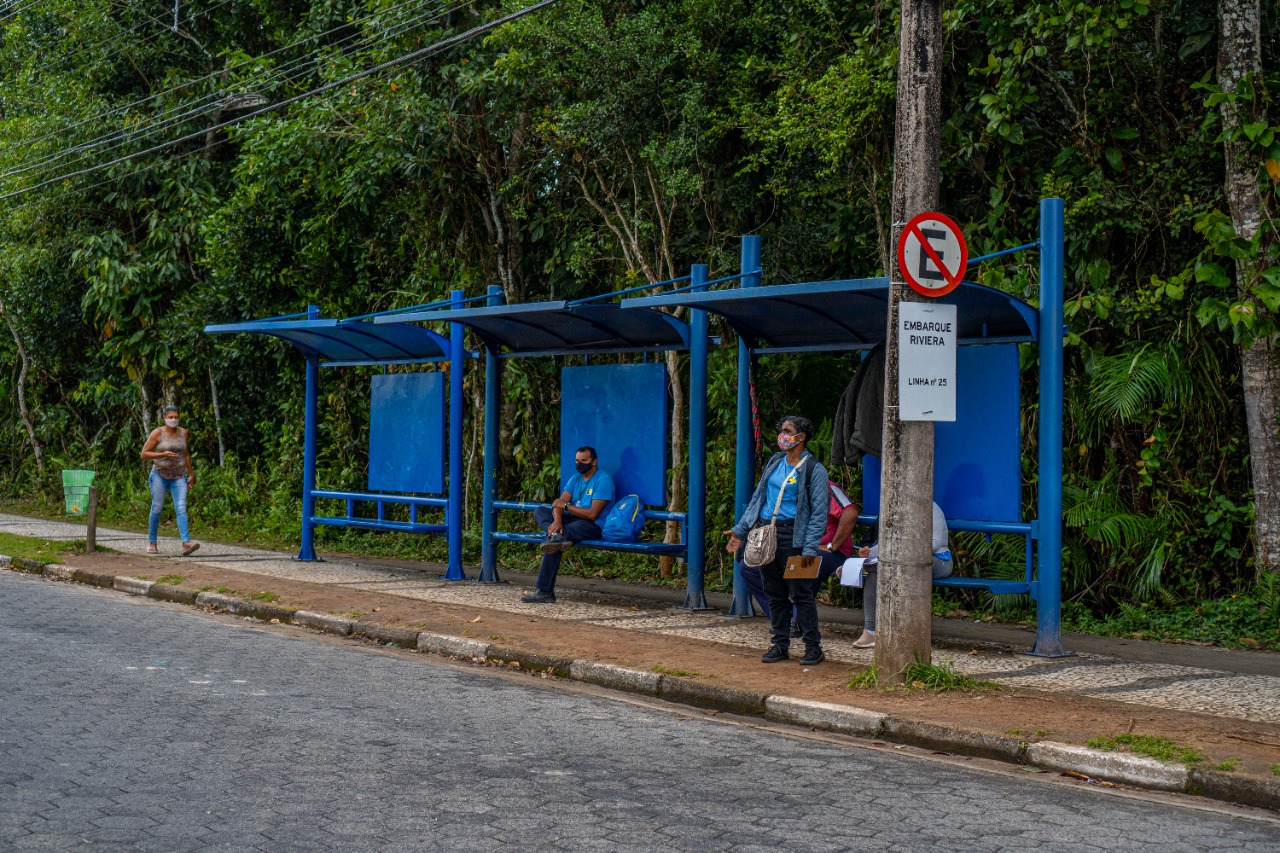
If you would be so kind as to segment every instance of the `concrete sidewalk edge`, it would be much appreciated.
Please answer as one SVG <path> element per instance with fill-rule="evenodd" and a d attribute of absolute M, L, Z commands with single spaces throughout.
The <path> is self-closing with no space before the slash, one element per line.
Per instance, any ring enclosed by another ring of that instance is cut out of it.
<path fill-rule="evenodd" d="M 996 759 L 1155 791 L 1184 793 L 1280 812 L 1280 781 L 1237 776 L 1227 772 L 1165 764 L 1151 758 L 1047 741 L 1028 743 L 1007 737 L 907 719 L 864 709 L 709 684 L 691 679 L 582 660 L 553 657 L 520 649 L 498 647 L 471 639 L 409 630 L 278 606 L 208 591 L 199 593 L 133 577 L 90 572 L 0 555 L 0 568 L 41 575 L 48 579 L 85 583 L 130 594 L 221 611 L 240 616 L 297 625 L 340 636 L 364 637 L 386 645 L 454 658 L 553 674 L 559 677 L 703 708 L 762 717 L 770 721 L 863 738 L 875 738 L 967 756 Z"/>

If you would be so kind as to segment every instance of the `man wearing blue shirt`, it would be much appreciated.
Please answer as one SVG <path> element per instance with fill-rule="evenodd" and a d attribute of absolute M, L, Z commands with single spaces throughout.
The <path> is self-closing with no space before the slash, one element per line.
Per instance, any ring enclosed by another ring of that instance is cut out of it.
<path fill-rule="evenodd" d="M 597 520 L 604 516 L 615 499 L 615 487 L 611 476 L 598 468 L 597 454 L 593 447 L 583 445 L 575 454 L 576 474 L 568 479 L 560 496 L 548 507 L 538 507 L 533 513 L 535 521 L 547 532 L 547 540 L 541 544 L 542 560 L 534 592 L 520 598 L 524 603 L 552 603 L 556 601 L 554 587 L 563 552 L 569 550 L 575 542 L 601 538 L 602 532 Z"/>

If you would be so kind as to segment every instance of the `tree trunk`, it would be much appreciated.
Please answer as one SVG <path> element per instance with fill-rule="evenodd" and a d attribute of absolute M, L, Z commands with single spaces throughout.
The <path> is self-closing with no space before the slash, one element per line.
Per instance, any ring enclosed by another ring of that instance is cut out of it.
<path fill-rule="evenodd" d="M 931 537 L 933 476 L 933 423 L 902 421 L 898 418 L 898 318 L 900 301 L 923 301 L 901 281 L 897 268 L 890 267 L 886 349 L 885 402 L 879 542 L 878 620 L 875 659 L 879 683 L 902 684 L 906 667 L 915 662 L 931 662 Z M 904 223 L 916 214 L 936 209 L 939 190 L 942 31 L 940 0 L 904 0 L 902 5 L 891 233 L 894 247 Z"/>
<path fill-rule="evenodd" d="M 1241 353 L 1255 514 L 1254 532 L 1255 564 L 1258 572 L 1280 572 L 1280 448 L 1277 417 L 1280 413 L 1280 369 L 1275 338 L 1248 340 Z M 1223 102 L 1221 107 L 1224 130 L 1225 168 L 1224 191 L 1237 236 L 1251 241 L 1257 234 L 1264 218 L 1273 214 L 1259 188 L 1260 161 L 1241 132 L 1242 125 L 1267 120 L 1260 95 L 1248 103 Z M 1261 10 L 1259 0 L 1219 0 L 1220 37 L 1219 44 L 1219 86 L 1226 92 L 1236 92 L 1242 79 L 1251 74 L 1261 86 Z M 1265 239 L 1256 257 L 1236 260 L 1237 283 L 1242 293 L 1257 276 L 1273 246 Z"/>
<path fill-rule="evenodd" d="M 225 447 L 220 415 L 220 411 L 216 381 L 212 365 L 208 369 L 212 407 L 215 423 L 215 430 L 218 447 L 220 468 L 225 466 Z"/>
<path fill-rule="evenodd" d="M 27 432 L 33 451 L 33 455 L 39 472 L 44 473 L 43 451 L 31 420 L 25 397 L 25 384 L 30 368 L 29 358 L 24 344 L 5 304 L 0 300 L 0 314 L 3 314 L 6 323 L 15 342 L 20 362 L 20 370 L 16 385 L 17 399 L 20 418 Z"/>
<path fill-rule="evenodd" d="M 687 504 L 687 469 L 685 465 L 684 438 L 686 434 L 685 417 L 685 395 L 678 366 L 679 362 L 677 353 L 670 351 L 665 354 L 667 374 L 672 397 L 671 425 L 669 438 L 671 467 L 672 473 L 670 499 L 667 510 L 671 512 L 683 512 Z M 679 542 L 680 525 L 676 522 L 667 522 L 664 540 L 667 544 Z M 670 576 L 674 560 L 670 557 L 662 557 L 659 564 L 660 576 L 665 578 Z"/>

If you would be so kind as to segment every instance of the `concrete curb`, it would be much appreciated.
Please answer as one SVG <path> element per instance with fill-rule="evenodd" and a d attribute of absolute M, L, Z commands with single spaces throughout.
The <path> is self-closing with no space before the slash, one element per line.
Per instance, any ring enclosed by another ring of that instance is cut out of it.
<path fill-rule="evenodd" d="M 67 566 L 60 564 L 49 564 L 42 567 L 41 574 L 47 578 L 68 581 L 74 581 L 75 570 Z M 15 560 L 13 565 L 17 566 L 19 561 Z"/>
<path fill-rule="evenodd" d="M 381 625 L 369 622 L 357 621 L 352 624 L 352 636 L 362 636 L 384 644 L 406 649 L 417 649 L 418 632 L 410 630 Z"/>
<path fill-rule="evenodd" d="M 236 615 L 261 619 L 267 621 L 274 619 L 284 622 L 292 621 L 295 610 L 253 601 L 248 601 L 225 594 L 207 591 L 198 593 L 195 599 L 195 605 L 224 611 Z"/>
<path fill-rule="evenodd" d="M 671 701 L 707 708 L 745 714 L 761 715 L 765 713 L 766 694 L 701 682 L 690 679 L 664 675 L 660 683 L 658 697 Z"/>
<path fill-rule="evenodd" d="M 346 618 L 302 610 L 294 612 L 293 620 L 295 623 L 312 629 L 347 637 L 352 633 L 354 622 Z"/>
<path fill-rule="evenodd" d="M 184 589 L 176 586 L 156 583 L 149 590 L 148 597 L 179 604 L 194 606 L 199 595 L 196 591 Z"/>
<path fill-rule="evenodd" d="M 663 676 L 657 673 L 629 669 L 612 665 L 576 660 L 570 664 L 569 678 L 607 688 L 654 696 L 659 695 Z"/>
<path fill-rule="evenodd" d="M 772 721 L 786 723 L 862 737 L 877 737 L 881 735 L 888 715 L 853 707 L 783 696 L 768 696 L 765 701 L 765 716 Z"/>
<path fill-rule="evenodd" d="M 132 595 L 139 595 L 144 596 L 148 595 L 155 582 L 124 576 L 115 576 L 113 584 L 113 588 L 119 591 L 125 592 Z"/>
<path fill-rule="evenodd" d="M 945 725 L 928 723 L 888 716 L 885 720 L 882 735 L 886 739 L 934 750 L 1000 760 L 1017 763 L 1023 758 L 1023 744 L 1018 739 L 954 728 Z"/>
<path fill-rule="evenodd" d="M 489 655 L 489 645 L 478 641 L 443 635 L 430 634 L 425 632 L 420 632 L 417 639 L 417 647 L 418 651 L 450 657 L 463 658 L 474 660 L 485 660 Z"/>
<path fill-rule="evenodd" d="M 760 693 L 679 677 L 582 660 L 559 658 L 522 650 L 493 646 L 476 640 L 390 627 L 307 611 L 279 607 L 210 591 L 200 592 L 134 578 L 74 570 L 60 564 L 41 564 L 0 556 L 0 567 L 42 573 L 46 578 L 87 583 L 167 601 L 216 609 L 238 615 L 288 622 L 342 636 L 359 635 L 426 653 L 520 667 L 617 690 L 663 698 L 669 701 L 728 712 L 763 716 L 772 721 L 862 737 L 872 737 L 954 753 L 1026 764 L 1150 790 L 1186 793 L 1280 812 L 1280 781 L 1238 776 L 1227 772 L 1170 765 L 1145 757 L 1054 742 L 1023 743 L 1012 738 L 910 720 L 855 707 Z"/>
<path fill-rule="evenodd" d="M 569 677 L 572 663 L 570 659 L 558 658 L 517 649 L 491 647 L 488 652 L 487 659 L 493 662 L 503 664 L 518 664 L 522 669 L 541 672 L 546 672 L 563 677 Z"/>
<path fill-rule="evenodd" d="M 1054 742 L 1039 742 L 1027 746 L 1025 756 L 1027 763 L 1059 771 L 1071 771 L 1095 778 L 1153 790 L 1185 792 L 1189 790 L 1190 772 L 1186 766 L 1167 765 L 1154 759 L 1123 753 L 1105 751 Z M 1279 800 L 1271 808 L 1280 806 Z"/>

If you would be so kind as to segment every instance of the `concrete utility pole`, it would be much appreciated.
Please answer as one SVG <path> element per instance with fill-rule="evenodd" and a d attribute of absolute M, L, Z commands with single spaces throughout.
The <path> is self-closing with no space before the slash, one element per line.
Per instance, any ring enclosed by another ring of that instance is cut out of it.
<path fill-rule="evenodd" d="M 926 301 L 903 282 L 901 272 L 891 263 L 886 337 L 885 406 L 882 457 L 882 489 L 879 536 L 878 624 L 875 662 L 881 683 L 903 683 L 903 670 L 916 660 L 927 663 L 931 661 L 931 545 L 934 423 L 899 420 L 899 365 L 898 332 L 899 302 Z M 940 0 L 902 0 L 900 54 L 898 77 L 890 258 L 896 258 L 896 247 L 904 224 L 916 214 L 937 209 L 939 193 L 942 22 Z"/>

